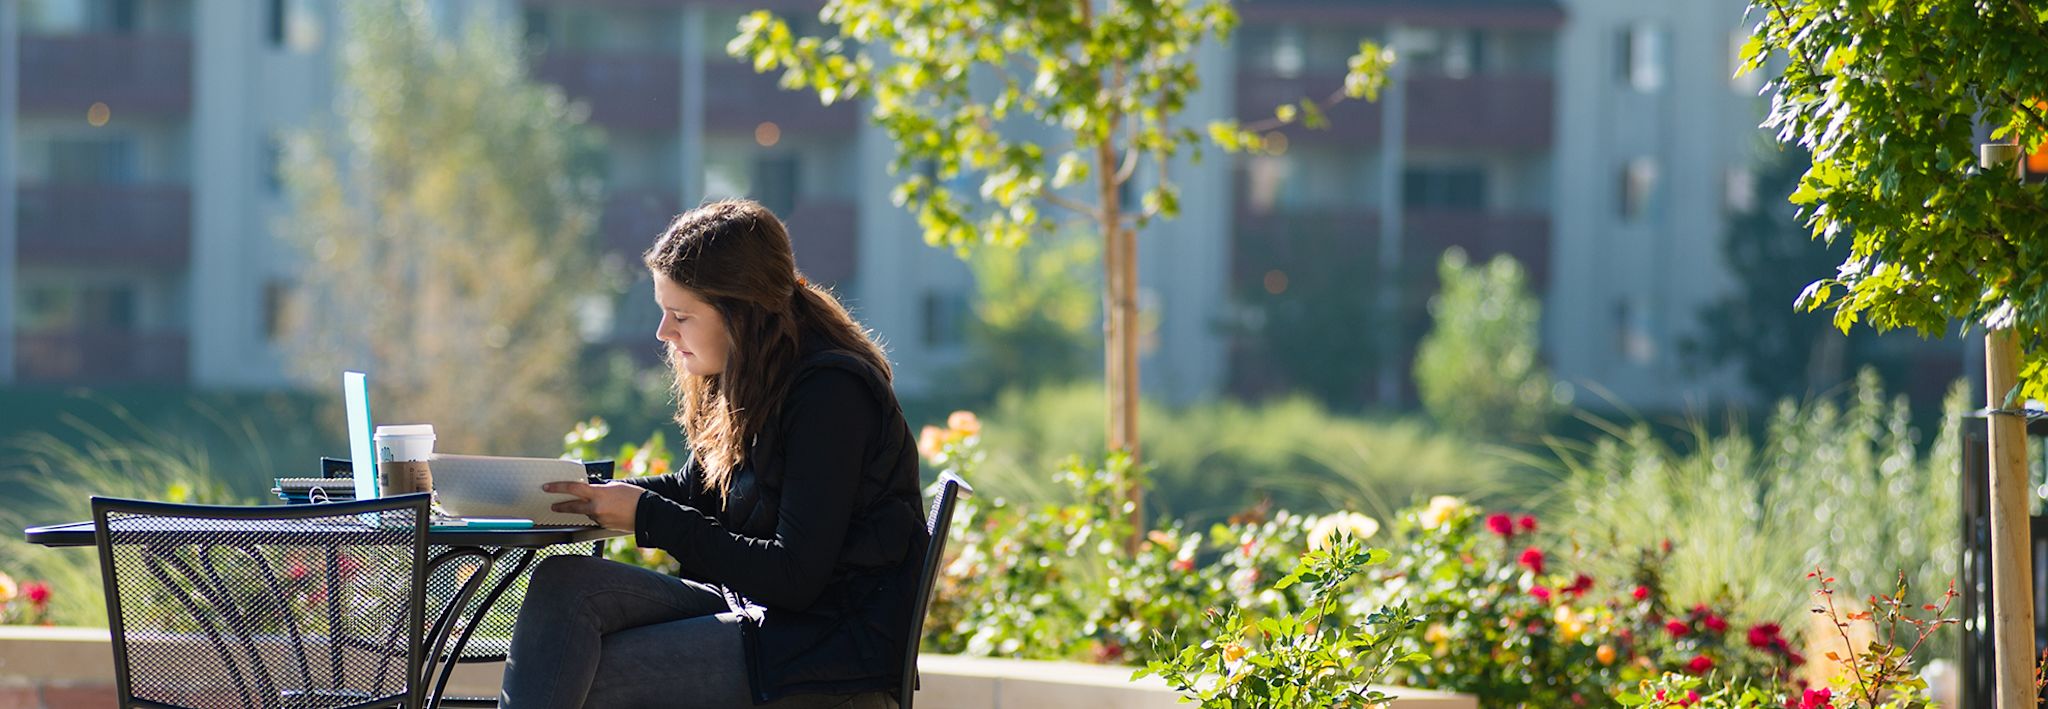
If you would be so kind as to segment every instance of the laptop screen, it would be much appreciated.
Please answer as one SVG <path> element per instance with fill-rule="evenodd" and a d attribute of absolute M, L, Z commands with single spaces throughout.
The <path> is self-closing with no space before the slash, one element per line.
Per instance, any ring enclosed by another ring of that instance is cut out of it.
<path fill-rule="evenodd" d="M 347 371 L 342 374 L 355 497 L 358 501 L 379 497 L 379 491 L 376 479 L 377 464 L 373 447 L 373 428 L 367 388 L 367 375 L 361 372 Z"/>

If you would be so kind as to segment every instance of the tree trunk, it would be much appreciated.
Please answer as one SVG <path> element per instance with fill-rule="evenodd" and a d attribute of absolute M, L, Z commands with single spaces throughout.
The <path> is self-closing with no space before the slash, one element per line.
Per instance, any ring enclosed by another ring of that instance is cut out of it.
<path fill-rule="evenodd" d="M 1108 403 L 1107 438 L 1109 449 L 1129 454 L 1131 471 L 1138 469 L 1140 459 L 1138 418 L 1139 386 L 1136 340 L 1138 323 L 1136 303 L 1137 281 L 1135 236 L 1121 224 L 1123 210 L 1119 197 L 1119 163 L 1113 127 L 1108 137 L 1095 146 L 1098 205 L 1097 220 L 1103 231 L 1106 299 L 1104 313 L 1105 339 L 1105 383 Z M 1123 483 L 1131 534 L 1125 546 L 1133 554 L 1145 536 L 1142 488 L 1128 478 Z M 1119 64 L 1106 78 L 1102 94 L 1115 95 L 1122 89 L 1123 69 Z M 1094 0 L 1077 0 L 1084 25 L 1094 23 Z M 1103 122 L 1117 127 L 1123 120 L 1112 104 Z"/>
<path fill-rule="evenodd" d="M 1997 706 L 2001 709 L 2033 709 L 2037 702 L 2034 684 L 2034 610 L 2031 588 L 2033 578 L 2028 501 L 2030 495 L 2026 454 L 2026 422 L 2022 416 L 2007 412 L 2007 395 L 2016 384 L 2020 353 L 2015 334 L 2009 327 L 1986 334 L 1987 391 L 1989 442 L 1992 577 L 1995 583 L 1992 626 L 1997 664 Z"/>

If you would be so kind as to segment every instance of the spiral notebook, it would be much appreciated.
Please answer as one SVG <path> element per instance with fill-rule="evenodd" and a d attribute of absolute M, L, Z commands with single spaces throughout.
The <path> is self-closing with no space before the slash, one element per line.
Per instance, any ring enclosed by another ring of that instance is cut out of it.
<path fill-rule="evenodd" d="M 436 454 L 430 463 L 433 485 L 441 506 L 452 515 L 468 518 L 507 518 L 530 519 L 535 525 L 556 526 L 596 526 L 586 515 L 551 511 L 553 503 L 575 499 L 572 495 L 544 492 L 540 487 L 547 482 L 583 482 L 587 480 L 586 467 L 579 461 L 558 459 L 447 454 Z"/>

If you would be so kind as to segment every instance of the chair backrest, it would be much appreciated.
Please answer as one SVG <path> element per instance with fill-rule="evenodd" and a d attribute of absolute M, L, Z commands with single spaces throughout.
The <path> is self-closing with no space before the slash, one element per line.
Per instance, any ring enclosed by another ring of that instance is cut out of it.
<path fill-rule="evenodd" d="M 419 702 L 429 495 L 417 494 L 353 502 L 245 507 L 178 504 L 94 497 L 92 505 L 113 649 L 119 705 L 212 708 L 304 707 L 335 708 Z"/>
<path fill-rule="evenodd" d="M 972 495 L 972 487 L 962 478 L 950 471 L 941 474 L 938 484 L 938 492 L 932 503 L 927 528 L 929 537 L 913 602 L 910 625 L 898 698 L 899 709 L 911 709 L 913 695 L 917 687 L 917 658 L 924 622 L 944 553 L 955 507 L 960 498 Z"/>

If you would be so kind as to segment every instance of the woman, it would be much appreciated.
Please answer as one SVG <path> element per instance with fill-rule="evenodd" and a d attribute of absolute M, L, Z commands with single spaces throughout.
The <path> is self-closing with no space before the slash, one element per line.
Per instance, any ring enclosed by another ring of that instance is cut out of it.
<path fill-rule="evenodd" d="M 553 509 L 587 515 L 606 528 L 632 532 L 638 547 L 663 549 L 680 562 L 683 579 L 588 556 L 554 556 L 535 567 L 515 628 L 500 699 L 501 707 L 893 707 L 890 690 L 900 680 L 912 593 L 926 540 L 922 519 L 915 442 L 890 387 L 891 368 L 874 340 L 827 291 L 808 284 L 796 271 L 788 233 L 772 213 L 752 201 L 723 201 L 680 215 L 644 256 L 663 315 L 656 336 L 664 344 L 690 458 L 675 474 L 602 484 L 550 483 L 546 490 L 574 495 Z"/>

